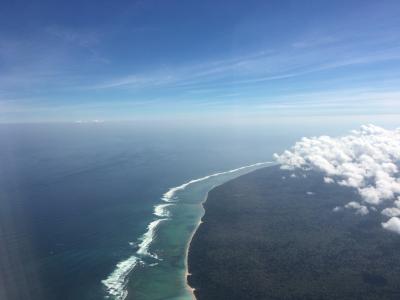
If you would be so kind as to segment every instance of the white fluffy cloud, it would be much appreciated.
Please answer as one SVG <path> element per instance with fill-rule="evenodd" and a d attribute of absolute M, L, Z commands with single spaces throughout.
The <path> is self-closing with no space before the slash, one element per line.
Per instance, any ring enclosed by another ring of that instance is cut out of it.
<path fill-rule="evenodd" d="M 350 208 L 355 210 L 356 212 L 356 214 L 365 215 L 369 213 L 369 211 L 367 207 L 357 202 L 353 201 L 345 205 L 345 208 Z"/>
<path fill-rule="evenodd" d="M 393 208 L 386 208 L 381 212 L 382 214 L 387 216 L 390 217 L 395 217 L 400 216 L 400 209 L 395 207 L 391 207 Z"/>
<path fill-rule="evenodd" d="M 383 223 L 382 222 L 382 227 L 386 229 L 397 233 L 400 234 L 400 219 L 396 217 L 391 217 L 387 222 Z"/>
<path fill-rule="evenodd" d="M 332 178 L 328 177 L 324 177 L 324 182 L 327 183 L 334 183 L 335 182 Z"/>
<path fill-rule="evenodd" d="M 392 207 L 383 209 L 381 213 L 386 216 L 391 217 L 399 217 L 400 215 L 400 198 L 399 196 L 395 202 L 394 200 L 394 205 L 396 206 Z"/>
<path fill-rule="evenodd" d="M 324 182 L 329 183 L 335 183 L 357 189 L 363 200 L 363 203 L 351 202 L 344 207 L 354 209 L 359 214 L 364 215 L 368 213 L 368 207 L 373 208 L 385 202 L 394 207 L 383 210 L 382 214 L 392 218 L 381 226 L 387 229 L 400 233 L 400 221 L 397 217 L 400 213 L 400 198 L 396 201 L 395 197 L 400 193 L 399 165 L 400 161 L 400 128 L 395 130 L 388 130 L 372 125 L 364 125 L 358 130 L 354 130 L 348 135 L 337 138 L 326 136 L 303 138 L 290 149 L 279 155 L 275 154 L 275 159 L 281 164 L 282 168 L 292 170 L 296 168 L 317 170 L 325 173 Z M 398 230 L 393 230 L 398 225 Z"/>

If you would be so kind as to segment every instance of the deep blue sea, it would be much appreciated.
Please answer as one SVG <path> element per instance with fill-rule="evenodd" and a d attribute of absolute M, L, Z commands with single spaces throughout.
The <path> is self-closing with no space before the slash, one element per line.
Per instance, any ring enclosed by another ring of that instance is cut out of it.
<path fill-rule="evenodd" d="M 53 300 L 105 299 L 106 295 L 102 281 L 113 272 L 117 263 L 131 255 L 139 240 L 153 219 L 154 206 L 160 203 L 161 196 L 172 187 L 178 186 L 193 179 L 255 163 L 271 160 L 273 153 L 282 151 L 304 134 L 293 129 L 279 130 L 272 128 L 263 129 L 222 127 L 217 129 L 194 127 L 189 129 L 182 126 L 153 126 L 130 123 L 113 124 L 100 123 L 96 124 L 60 124 L 0 125 L 0 299 Z"/>

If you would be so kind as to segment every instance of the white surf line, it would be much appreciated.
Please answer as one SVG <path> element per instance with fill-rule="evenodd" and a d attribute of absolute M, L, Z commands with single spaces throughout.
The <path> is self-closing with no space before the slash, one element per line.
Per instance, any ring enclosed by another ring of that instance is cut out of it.
<path fill-rule="evenodd" d="M 127 285 L 126 279 L 128 275 L 135 267 L 140 262 L 139 258 L 135 256 L 132 256 L 127 259 L 118 263 L 114 271 L 109 275 L 107 279 L 102 280 L 102 284 L 106 287 L 108 295 L 107 298 L 113 297 L 115 299 L 121 300 L 125 299 L 127 295 L 127 291 L 125 289 L 126 283 Z"/>
<path fill-rule="evenodd" d="M 153 221 L 148 225 L 147 230 L 140 240 L 142 240 L 140 244 L 139 243 L 139 248 L 136 253 L 142 256 L 149 256 L 158 259 L 157 255 L 149 252 L 149 248 L 154 238 L 155 234 L 156 227 L 163 221 L 168 220 L 165 218 L 163 219 L 158 219 L 154 221 Z"/>
<path fill-rule="evenodd" d="M 206 180 L 210 178 L 222 175 L 236 172 L 245 169 L 262 165 L 274 163 L 272 162 L 259 162 L 261 163 L 257 163 L 249 165 L 223 172 L 221 172 L 210 175 L 200 178 L 192 180 L 181 185 L 176 187 L 174 187 L 169 190 L 162 196 L 162 200 L 165 202 L 174 202 L 176 199 L 175 195 L 177 191 L 184 190 L 188 185 L 202 181 Z"/>
<path fill-rule="evenodd" d="M 165 203 L 163 204 L 159 204 L 155 206 L 154 207 L 154 215 L 160 217 L 170 217 L 170 213 L 168 209 L 166 208 L 174 204 L 170 203 Z"/>
<path fill-rule="evenodd" d="M 154 238 L 155 230 L 159 223 L 163 221 L 167 220 L 167 218 L 153 220 L 147 227 L 147 231 L 138 239 L 141 241 L 136 252 L 138 256 L 134 255 L 131 256 L 127 259 L 118 263 L 115 270 L 111 274 L 108 278 L 102 281 L 103 285 L 106 287 L 107 293 L 111 296 L 116 300 L 124 300 L 128 293 L 126 289 L 127 282 L 127 278 L 129 274 L 135 267 L 139 263 L 143 263 L 139 256 L 148 256 L 153 258 L 158 259 L 157 255 L 149 253 L 149 249 L 150 245 Z M 155 213 L 158 212 L 157 207 L 155 207 Z"/>
<path fill-rule="evenodd" d="M 163 221 L 168 220 L 170 213 L 167 208 L 169 206 L 174 204 L 172 202 L 176 201 L 175 193 L 178 191 L 184 190 L 188 186 L 194 183 L 206 180 L 210 178 L 239 171 L 244 169 L 273 163 L 271 162 L 262 162 L 249 165 L 223 172 L 213 174 L 200 178 L 189 181 L 179 186 L 171 188 L 162 196 L 161 200 L 169 203 L 163 203 L 155 206 L 153 214 L 156 216 L 161 218 L 153 221 L 148 225 L 147 230 L 140 239 L 139 249 L 136 252 L 137 256 L 133 255 L 127 259 L 122 261 L 117 264 L 115 270 L 104 280 L 102 282 L 106 289 L 109 296 L 116 300 L 124 300 L 128 293 L 126 289 L 128 275 L 135 267 L 139 263 L 143 263 L 139 257 L 142 256 L 149 256 L 158 259 L 156 255 L 149 252 L 149 248 L 154 238 L 157 226 Z"/>

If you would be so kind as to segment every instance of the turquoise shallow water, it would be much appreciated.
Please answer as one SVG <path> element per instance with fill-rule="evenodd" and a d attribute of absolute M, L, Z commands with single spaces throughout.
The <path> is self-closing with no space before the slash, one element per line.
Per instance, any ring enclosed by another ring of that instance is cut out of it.
<path fill-rule="evenodd" d="M 117 299 L 137 299 L 142 300 L 159 299 L 182 300 L 194 298 L 186 280 L 186 273 L 187 253 L 190 240 L 196 229 L 204 212 L 202 204 L 210 190 L 214 187 L 234 178 L 269 164 L 270 163 L 259 163 L 235 169 L 221 172 L 187 182 L 180 186 L 170 189 L 161 199 L 161 203 L 155 206 L 154 217 L 147 230 L 138 242 L 136 253 L 120 262 L 112 274 L 103 282 L 107 288 L 110 298 Z"/>

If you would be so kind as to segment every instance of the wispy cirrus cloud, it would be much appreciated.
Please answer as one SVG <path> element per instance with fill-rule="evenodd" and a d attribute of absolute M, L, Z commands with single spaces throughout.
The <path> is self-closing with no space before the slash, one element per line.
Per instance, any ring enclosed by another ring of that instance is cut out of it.
<path fill-rule="evenodd" d="M 289 41 L 271 46 L 260 46 L 258 50 L 224 53 L 216 55 L 200 56 L 195 59 L 153 64 L 137 61 L 133 50 L 132 59 L 116 65 L 116 54 L 110 56 L 110 46 L 104 47 L 104 40 L 110 39 L 110 32 L 83 28 L 77 29 L 55 25 L 43 27 L 34 39 L 22 39 L 0 36 L 0 61 L 4 61 L 4 67 L 0 72 L 0 99 L 11 99 L 20 106 L 26 105 L 30 111 L 41 105 L 71 107 L 79 100 L 86 104 L 108 102 L 120 105 L 152 98 L 163 98 L 166 103 L 176 102 L 176 107 L 195 105 L 223 110 L 235 109 L 241 105 L 244 111 L 273 111 L 290 114 L 296 110 L 302 113 L 340 113 L 346 109 L 352 113 L 371 111 L 385 114 L 391 104 L 392 111 L 398 109 L 396 89 L 399 73 L 396 67 L 400 67 L 400 45 L 395 33 L 385 34 L 377 32 L 360 37 L 358 32 L 328 34 L 322 30 L 311 34 L 298 35 Z M 119 53 L 118 45 L 111 47 Z M 34 101 L 26 101 L 30 97 Z"/>
<path fill-rule="evenodd" d="M 330 45 L 341 41 L 341 39 L 337 37 L 331 36 L 317 36 L 319 37 L 311 38 L 307 38 L 302 40 L 298 40 L 292 43 L 292 47 L 297 48 L 311 48 Z"/>
<path fill-rule="evenodd" d="M 206 88 L 218 86 L 232 86 L 256 84 L 271 81 L 276 81 L 294 78 L 298 78 L 312 74 L 341 68 L 362 66 L 393 61 L 400 62 L 400 47 L 390 49 L 382 50 L 372 54 L 345 54 L 340 57 L 324 56 L 318 51 L 311 53 L 273 53 L 249 55 L 245 57 L 227 60 L 215 61 L 209 61 L 202 64 L 165 69 L 143 74 L 131 74 L 105 80 L 88 88 L 97 88 L 102 89 L 124 87 L 141 88 L 166 86 L 180 88 L 196 87 L 204 85 Z"/>

